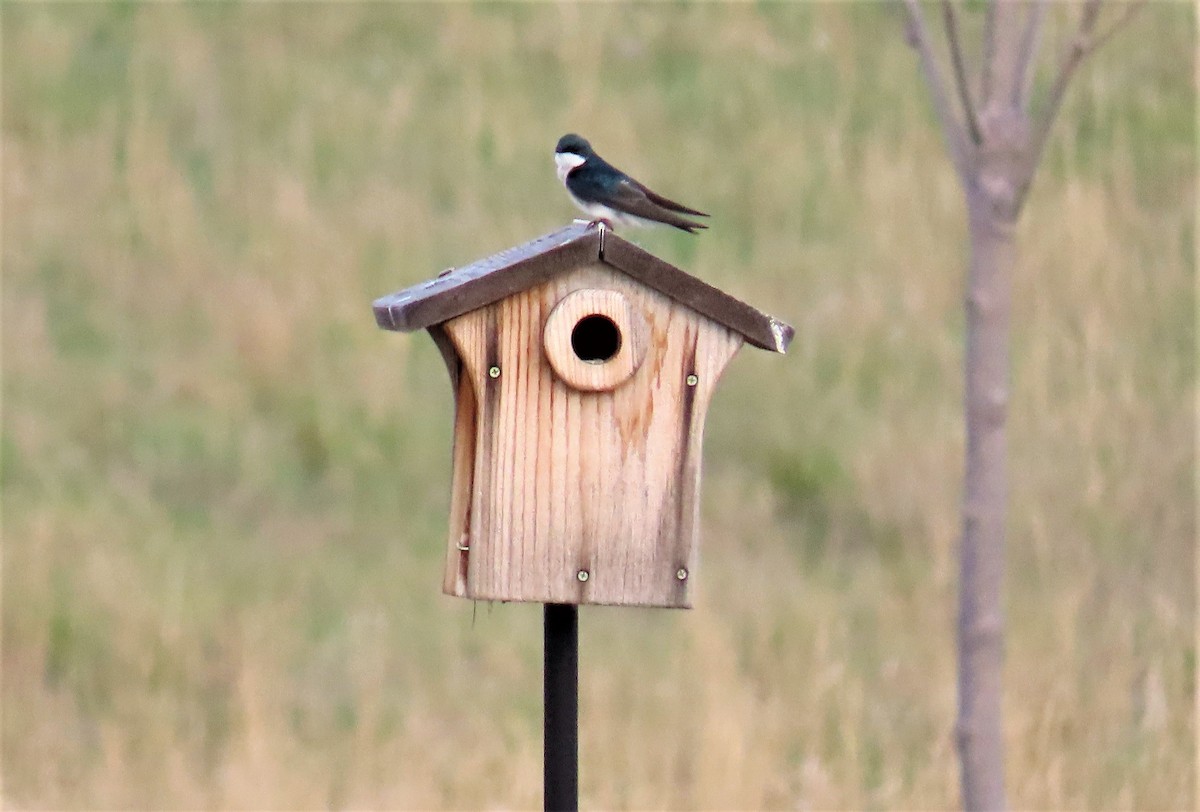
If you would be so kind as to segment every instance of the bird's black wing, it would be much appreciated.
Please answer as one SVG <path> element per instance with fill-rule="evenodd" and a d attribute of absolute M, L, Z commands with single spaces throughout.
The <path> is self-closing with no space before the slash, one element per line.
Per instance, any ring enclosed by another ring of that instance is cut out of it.
<path fill-rule="evenodd" d="M 709 217 L 707 213 L 688 207 L 656 193 L 636 181 L 632 181 L 643 193 L 651 202 L 663 208 L 679 213 Z"/>
<path fill-rule="evenodd" d="M 703 214 L 680 206 L 651 192 L 639 183 L 627 178 L 610 187 L 611 198 L 610 205 L 629 214 L 649 220 L 665 223 L 692 233 L 697 229 L 706 229 L 707 225 L 684 218 L 678 212 L 682 211 L 697 214 Z M 664 201 L 672 206 L 667 206 L 658 201 Z"/>

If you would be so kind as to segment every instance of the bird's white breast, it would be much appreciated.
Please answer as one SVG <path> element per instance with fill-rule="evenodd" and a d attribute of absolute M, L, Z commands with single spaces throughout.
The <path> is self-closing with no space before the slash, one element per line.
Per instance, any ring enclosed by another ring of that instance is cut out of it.
<path fill-rule="evenodd" d="M 585 160 L 581 155 L 565 152 L 563 153 L 555 153 L 555 160 L 557 172 L 559 180 L 565 184 L 567 175 L 571 170 L 583 164 Z"/>

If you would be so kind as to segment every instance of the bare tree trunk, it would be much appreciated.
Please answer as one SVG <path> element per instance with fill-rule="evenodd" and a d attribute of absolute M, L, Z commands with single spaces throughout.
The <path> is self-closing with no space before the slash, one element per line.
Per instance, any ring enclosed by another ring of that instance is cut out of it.
<path fill-rule="evenodd" d="M 1047 0 L 1019 4 L 1010 0 L 989 0 L 985 8 L 976 97 L 968 69 L 955 0 L 941 0 L 940 5 L 949 53 L 954 93 L 933 48 L 919 0 L 905 0 L 908 18 L 907 37 L 917 52 L 949 154 L 964 189 L 968 214 L 970 253 L 967 282 L 965 376 L 966 451 L 957 638 L 959 654 L 957 744 L 960 758 L 963 804 L 968 811 L 1005 809 L 1003 719 L 1003 588 L 1007 486 L 1005 427 L 1009 400 L 1011 278 L 1016 259 L 1015 226 L 1067 87 L 1079 63 L 1132 17 L 1146 0 L 1129 3 L 1107 28 L 1096 31 L 1103 0 L 1087 0 L 1080 6 L 1078 30 L 1064 52 L 1046 103 L 1036 116 L 1030 110 L 1031 89 Z"/>
<path fill-rule="evenodd" d="M 1004 749 L 1002 719 L 1003 630 L 1003 584 L 1007 485 L 1005 428 L 1009 395 L 1009 344 L 1012 270 L 1015 263 L 1014 223 L 999 216 L 980 189 L 967 190 L 971 254 L 968 271 L 964 402 L 967 438 L 960 561 L 960 594 L 958 626 L 959 673 L 958 680 L 959 716 L 956 728 L 964 806 L 968 809 L 1002 809 L 1006 806 L 1004 783 Z"/>

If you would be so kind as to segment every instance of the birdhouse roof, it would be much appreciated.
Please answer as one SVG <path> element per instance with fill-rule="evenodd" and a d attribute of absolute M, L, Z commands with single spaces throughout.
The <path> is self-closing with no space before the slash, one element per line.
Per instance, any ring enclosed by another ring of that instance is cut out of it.
<path fill-rule="evenodd" d="M 764 349 L 785 353 L 794 333 L 793 328 L 658 258 L 608 230 L 602 235 L 598 227 L 580 221 L 457 269 L 449 269 L 437 277 L 374 301 L 375 320 L 384 330 L 411 331 L 435 325 L 493 303 L 586 264 L 601 261 L 743 336 L 747 342 Z"/>

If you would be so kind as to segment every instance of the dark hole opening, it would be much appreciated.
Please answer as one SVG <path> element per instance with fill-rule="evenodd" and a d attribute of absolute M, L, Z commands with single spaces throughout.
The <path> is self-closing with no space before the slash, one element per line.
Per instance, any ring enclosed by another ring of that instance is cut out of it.
<path fill-rule="evenodd" d="M 578 322 L 572 331 L 571 338 L 572 349 L 582 361 L 597 364 L 606 362 L 617 354 L 621 346 L 621 337 L 619 329 L 610 318 L 600 315 L 589 315 Z"/>

